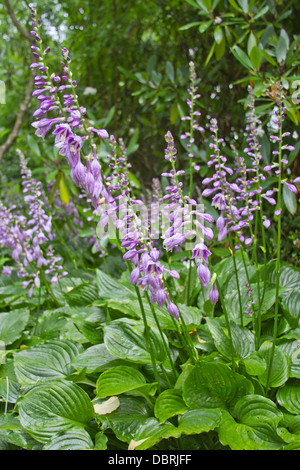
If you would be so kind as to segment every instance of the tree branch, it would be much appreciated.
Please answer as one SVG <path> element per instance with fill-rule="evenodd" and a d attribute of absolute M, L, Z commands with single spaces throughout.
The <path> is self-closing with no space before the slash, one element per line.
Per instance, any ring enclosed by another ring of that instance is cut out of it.
<path fill-rule="evenodd" d="M 12 131 L 7 139 L 0 147 L 0 163 L 4 154 L 10 147 L 18 136 L 20 129 L 22 124 L 23 118 L 29 105 L 34 86 L 34 72 L 32 71 L 25 96 L 23 101 L 20 106 Z M 17 19 L 11 6 L 9 0 L 5 0 L 5 2 L 8 13 L 19 32 L 23 37 L 31 43 L 33 43 L 33 39 L 29 32 L 24 29 Z"/>
<path fill-rule="evenodd" d="M 18 30 L 22 36 L 28 40 L 29 42 L 33 42 L 33 38 L 32 37 L 28 31 L 24 29 L 17 19 L 11 6 L 9 0 L 5 0 L 6 7 L 9 15 L 10 15 L 11 19 Z"/>
<path fill-rule="evenodd" d="M 33 71 L 32 71 L 25 96 L 23 102 L 21 103 L 17 117 L 11 133 L 5 142 L 0 147 L 0 163 L 4 154 L 10 147 L 13 143 L 17 137 L 21 127 L 24 115 L 29 105 L 34 86 L 34 77 L 35 75 Z"/>

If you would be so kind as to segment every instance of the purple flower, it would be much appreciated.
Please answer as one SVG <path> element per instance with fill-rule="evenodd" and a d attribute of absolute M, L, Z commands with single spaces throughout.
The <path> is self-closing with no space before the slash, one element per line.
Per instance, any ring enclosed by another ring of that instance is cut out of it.
<path fill-rule="evenodd" d="M 215 286 L 215 284 L 213 284 L 213 287 L 209 294 L 209 298 L 212 304 L 214 305 L 218 302 L 219 298 L 219 293 Z"/>
<path fill-rule="evenodd" d="M 197 273 L 199 280 L 200 278 L 201 283 L 205 289 L 208 285 L 210 280 L 211 275 L 209 270 L 207 266 L 204 264 L 199 264 L 197 269 Z"/>
<path fill-rule="evenodd" d="M 167 307 L 167 309 L 170 314 L 177 319 L 179 319 L 179 311 L 177 307 L 173 302 L 169 301 Z"/>

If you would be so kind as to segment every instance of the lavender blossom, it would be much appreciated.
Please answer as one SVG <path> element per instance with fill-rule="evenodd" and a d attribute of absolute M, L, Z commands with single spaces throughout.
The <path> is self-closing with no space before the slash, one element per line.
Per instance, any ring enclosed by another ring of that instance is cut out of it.
<path fill-rule="evenodd" d="M 40 105 L 33 115 L 38 119 L 31 124 L 36 130 L 35 134 L 44 138 L 50 130 L 55 137 L 55 145 L 60 149 L 59 154 L 65 156 L 71 171 L 71 177 L 76 186 L 83 188 L 91 199 L 94 207 L 98 206 L 102 196 L 107 199 L 108 195 L 103 185 L 100 165 L 97 159 L 94 138 L 106 139 L 109 135 L 105 129 L 97 129 L 92 126 L 87 127 L 85 120 L 86 109 L 79 105 L 75 90 L 77 85 L 70 69 L 71 59 L 66 48 L 61 51 L 63 59 L 60 64 L 62 68 L 62 85 L 60 76 L 54 73 L 50 74 L 46 61 L 46 57 L 50 50 L 47 46 L 43 51 L 39 31 L 40 22 L 36 17 L 36 11 L 32 8 L 32 29 L 31 33 L 37 44 L 31 46 L 35 62 L 31 64 L 31 68 L 40 70 L 41 75 L 35 75 L 35 89 L 32 95 L 39 100 Z M 82 148 L 84 141 L 89 141 L 90 153 L 86 156 L 87 164 L 82 160 L 83 154 Z M 45 117 L 49 112 L 59 114 L 55 117 Z M 76 133 L 78 130 L 82 135 Z"/>

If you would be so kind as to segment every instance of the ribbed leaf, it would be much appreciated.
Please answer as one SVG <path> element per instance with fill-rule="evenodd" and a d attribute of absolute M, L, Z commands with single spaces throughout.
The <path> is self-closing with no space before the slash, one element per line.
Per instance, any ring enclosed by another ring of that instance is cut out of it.
<path fill-rule="evenodd" d="M 85 369 L 87 373 L 100 372 L 108 368 L 119 365 L 125 362 L 121 360 L 117 359 L 109 353 L 105 345 L 106 344 L 98 344 L 87 349 L 83 352 L 76 356 L 73 360 L 71 364 L 75 369 L 80 370 Z"/>
<path fill-rule="evenodd" d="M 183 399 L 180 390 L 169 389 L 162 392 L 158 397 L 155 404 L 154 412 L 155 416 L 159 419 L 160 422 L 164 422 L 171 417 L 176 415 L 185 413 L 188 409 Z"/>
<path fill-rule="evenodd" d="M 290 363 L 288 358 L 278 346 L 275 346 L 274 355 L 270 371 L 271 356 L 272 352 L 272 343 L 266 340 L 262 345 L 259 350 L 259 355 L 265 360 L 267 365 L 266 370 L 263 374 L 259 376 L 260 382 L 265 386 L 267 381 L 268 373 L 269 375 L 269 385 L 272 387 L 278 387 L 284 384 L 287 380 L 289 376 L 289 371 Z"/>
<path fill-rule="evenodd" d="M 20 337 L 29 319 L 29 310 L 25 308 L 21 308 L 23 309 L 18 309 L 7 312 L 0 312 L 0 340 L 6 345 L 10 344 Z"/>
<path fill-rule="evenodd" d="M 98 289 L 94 284 L 90 283 L 85 283 L 75 287 L 64 295 L 67 302 L 70 306 L 85 306 L 91 304 L 99 298 Z"/>
<path fill-rule="evenodd" d="M 246 328 L 240 326 L 231 321 L 230 326 L 231 333 L 234 350 L 238 358 L 245 358 L 249 356 L 254 350 L 254 335 Z M 229 337 L 228 329 L 225 325 L 223 321 L 218 318 L 207 318 L 206 322 L 211 333 L 214 339 L 215 345 L 219 352 L 228 358 L 232 358 L 231 347 L 231 343 Z"/>
<path fill-rule="evenodd" d="M 127 320 L 117 320 L 112 322 L 104 327 L 104 342 L 108 350 L 112 356 L 132 362 L 139 363 L 151 363 L 151 358 L 143 333 L 144 326 L 140 323 Z M 165 358 L 165 350 L 161 339 L 158 335 L 157 331 L 150 329 L 150 339 L 157 362 L 162 362 Z"/>
<path fill-rule="evenodd" d="M 146 384 L 146 380 L 141 372 L 131 367 L 125 366 L 119 366 L 108 370 L 101 374 L 101 375 L 97 381 L 97 398 L 103 398 L 114 395 L 118 395 L 132 390 L 138 389 Z"/>
<path fill-rule="evenodd" d="M 75 430 L 68 431 L 62 434 L 54 435 L 50 441 L 44 446 L 44 450 L 88 450 L 93 448 L 94 446 L 90 436 L 84 429 L 73 429 Z"/>
<path fill-rule="evenodd" d="M 129 443 L 133 438 L 140 426 L 148 420 L 149 412 L 144 399 L 126 396 L 119 396 L 120 403 L 120 407 L 111 414 L 100 417 L 102 423 L 103 431 L 107 428 L 111 428 L 118 439 Z"/>
<path fill-rule="evenodd" d="M 120 282 L 108 275 L 103 272 L 104 271 L 97 270 L 96 273 L 97 274 L 96 281 L 100 298 L 107 300 L 121 300 L 124 302 L 128 302 L 131 300 L 135 300 L 135 294 L 133 290 L 129 287 L 127 287 Z"/>
<path fill-rule="evenodd" d="M 273 423 L 278 424 L 283 417 L 282 413 L 278 409 L 273 401 L 261 395 L 250 394 L 246 396 L 241 398 L 236 404 L 234 410 L 234 415 L 239 423 L 240 423 L 255 427 L 259 423 L 268 421 Z"/>
<path fill-rule="evenodd" d="M 228 412 L 224 411 L 222 420 L 218 430 L 219 440 L 224 445 L 228 445 L 233 450 L 279 450 L 284 447 L 285 443 L 279 436 L 276 431 L 275 423 L 268 421 L 261 422 L 257 418 L 257 423 L 255 427 L 245 424 L 236 422 L 235 420 Z"/>
<path fill-rule="evenodd" d="M 61 379 L 72 373 L 73 369 L 70 363 L 84 348 L 78 343 L 67 340 L 56 340 L 40 345 L 38 345 L 27 350 L 22 351 L 14 355 L 14 366 L 18 382 L 22 385 L 31 385 L 35 384 L 39 381 L 46 381 L 58 379 Z"/>
<path fill-rule="evenodd" d="M 196 409 L 188 411 L 179 417 L 178 424 L 178 428 L 182 434 L 188 434 L 186 435 L 195 434 L 199 434 L 203 432 L 207 432 L 216 428 L 220 424 L 222 416 L 220 410 L 216 409 L 204 409 Z"/>
<path fill-rule="evenodd" d="M 227 365 L 220 363 L 201 361 L 194 368 L 187 377 L 183 387 L 183 397 L 188 406 L 195 408 L 226 408 L 230 405 L 233 405 L 240 397 L 253 391 L 253 386 L 246 378 L 233 372 Z"/>
<path fill-rule="evenodd" d="M 74 428 L 83 428 L 87 426 L 93 418 L 94 414 L 94 410 L 91 402 L 87 394 L 78 385 L 68 382 L 61 381 L 53 384 L 48 384 L 41 388 L 35 389 L 24 396 L 20 403 L 20 412 L 19 410 L 20 421 L 24 429 L 34 436 L 38 440 L 45 443 L 57 433 L 64 433 Z"/>
<path fill-rule="evenodd" d="M 287 409 L 290 413 L 296 414 L 300 414 L 300 384 L 296 383 L 298 384 L 288 384 L 278 390 L 276 397 L 280 405 Z"/>

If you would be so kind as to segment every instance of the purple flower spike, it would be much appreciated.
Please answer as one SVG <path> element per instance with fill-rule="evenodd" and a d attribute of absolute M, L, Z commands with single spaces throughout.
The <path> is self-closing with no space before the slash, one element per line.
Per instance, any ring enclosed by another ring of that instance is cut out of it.
<path fill-rule="evenodd" d="M 177 307 L 173 302 L 169 301 L 168 306 L 167 304 L 167 309 L 170 314 L 177 319 L 179 319 L 179 311 Z"/>

